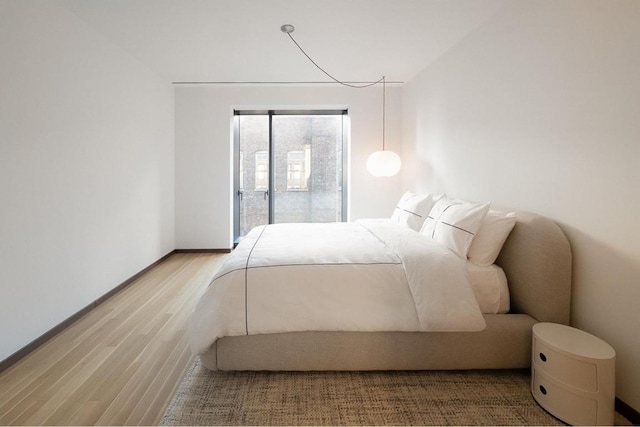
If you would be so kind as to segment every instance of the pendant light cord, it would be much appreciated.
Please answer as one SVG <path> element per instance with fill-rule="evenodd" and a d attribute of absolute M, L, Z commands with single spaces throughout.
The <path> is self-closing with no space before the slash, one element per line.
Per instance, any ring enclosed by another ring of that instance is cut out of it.
<path fill-rule="evenodd" d="M 366 88 L 377 84 L 384 81 L 384 77 L 374 82 L 368 84 L 360 85 L 355 85 L 340 81 L 325 70 L 316 63 L 295 40 L 291 33 L 283 30 L 290 38 L 293 42 L 299 49 L 309 60 L 316 67 L 335 82 L 348 87 L 355 88 Z"/>
<path fill-rule="evenodd" d="M 382 151 L 385 151 L 385 134 L 386 112 L 386 78 L 384 75 L 381 79 L 383 84 L 383 103 L 382 114 L 383 118 L 382 125 Z"/>
<path fill-rule="evenodd" d="M 360 85 L 356 85 L 340 81 L 317 64 L 305 51 L 297 42 L 291 34 L 295 29 L 291 24 L 286 24 L 281 27 L 281 31 L 287 34 L 292 41 L 304 55 L 312 64 L 335 82 L 347 87 L 356 88 L 365 88 L 373 86 L 382 82 L 383 86 L 383 97 L 382 118 L 383 116 L 382 125 L 382 151 L 385 151 L 385 138 L 386 108 L 386 76 L 382 76 L 379 80 L 371 83 Z"/>

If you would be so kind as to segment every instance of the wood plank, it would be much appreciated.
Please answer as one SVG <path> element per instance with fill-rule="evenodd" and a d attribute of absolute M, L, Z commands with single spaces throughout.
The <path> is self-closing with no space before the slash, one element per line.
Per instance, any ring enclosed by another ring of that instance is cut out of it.
<path fill-rule="evenodd" d="M 225 254 L 199 253 L 174 253 L 97 307 L 69 326 L 14 365 L 0 374 L 0 425 L 150 425 L 158 422 L 193 358 L 188 346 L 187 326 L 188 318 L 193 306 L 224 259 Z"/>

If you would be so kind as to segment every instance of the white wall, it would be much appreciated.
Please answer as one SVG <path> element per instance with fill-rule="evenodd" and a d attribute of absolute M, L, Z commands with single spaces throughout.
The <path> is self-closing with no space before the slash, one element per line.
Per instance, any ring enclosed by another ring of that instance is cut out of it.
<path fill-rule="evenodd" d="M 94 32 L 62 7 L 60 1 L 0 1 L 0 360 L 4 359 L 83 308 L 174 248 L 174 201 L 173 88 L 158 79 L 138 62 Z"/>
<path fill-rule="evenodd" d="M 640 235 L 637 227 L 640 192 L 640 36 L 640 2 L 633 0 L 537 0 L 516 3 L 480 28 L 403 88 L 403 147 L 405 162 L 414 157 L 412 164 L 404 168 L 404 184 L 425 191 L 446 192 L 457 197 L 494 202 L 547 215 L 559 222 L 571 241 L 574 257 L 572 324 L 606 340 L 617 350 L 617 397 L 640 411 Z"/>
<path fill-rule="evenodd" d="M 283 86 L 273 87 L 251 86 L 246 87 L 212 86 L 176 86 L 176 244 L 178 249 L 222 249 L 232 247 L 232 186 L 231 175 L 232 137 L 231 128 L 233 108 L 349 107 L 351 121 L 351 141 L 350 218 L 390 216 L 401 193 L 399 176 L 390 178 L 375 178 L 366 172 L 366 159 L 371 152 L 381 149 L 382 119 L 382 88 L 355 89 L 339 87 L 317 87 Z M 387 85 L 386 148 L 399 151 L 400 127 L 400 89 Z"/>

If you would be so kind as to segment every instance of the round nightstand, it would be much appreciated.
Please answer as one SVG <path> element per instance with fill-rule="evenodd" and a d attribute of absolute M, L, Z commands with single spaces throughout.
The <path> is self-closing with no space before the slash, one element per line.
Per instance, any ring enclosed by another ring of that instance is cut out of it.
<path fill-rule="evenodd" d="M 561 420 L 574 425 L 613 425 L 614 420 L 615 386 L 615 351 L 610 345 L 598 338 L 581 330 L 560 324 L 548 323 L 539 323 L 533 326 L 531 391 L 535 400 L 550 413 Z"/>

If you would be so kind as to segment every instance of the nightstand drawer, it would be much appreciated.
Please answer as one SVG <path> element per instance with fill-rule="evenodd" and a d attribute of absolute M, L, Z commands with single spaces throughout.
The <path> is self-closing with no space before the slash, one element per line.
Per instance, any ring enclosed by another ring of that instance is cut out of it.
<path fill-rule="evenodd" d="M 533 349 L 533 361 L 538 370 L 543 370 L 545 374 L 562 383 L 568 384 L 586 391 L 594 392 L 598 391 L 598 387 L 597 368 L 595 364 L 569 357 L 548 346 L 540 340 L 534 338 Z"/>
<path fill-rule="evenodd" d="M 598 414 L 597 412 L 598 408 L 597 401 L 592 399 L 574 394 L 563 388 L 541 372 L 533 368 L 532 373 L 532 393 L 536 401 L 544 408 L 553 415 L 566 422 L 573 425 L 593 425 L 597 424 Z"/>

